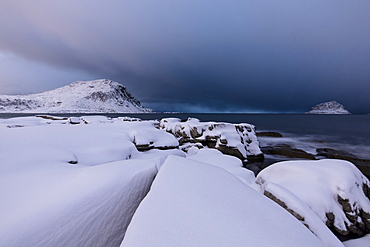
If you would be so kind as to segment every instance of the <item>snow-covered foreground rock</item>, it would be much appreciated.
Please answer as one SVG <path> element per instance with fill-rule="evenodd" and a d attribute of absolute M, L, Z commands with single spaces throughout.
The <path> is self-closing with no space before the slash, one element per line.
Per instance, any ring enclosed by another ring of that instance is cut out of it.
<path fill-rule="evenodd" d="M 70 119 L 65 120 L 57 118 L 52 119 L 32 117 L 0 120 L 0 220 L 0 246 L 117 246 L 121 242 L 128 224 L 136 208 L 149 189 L 158 167 L 168 155 L 177 153 L 168 149 L 159 154 L 154 151 L 144 155 L 135 148 L 134 140 L 151 143 L 155 146 L 170 146 L 178 140 L 166 132 L 156 129 L 151 122 L 139 122 L 135 123 L 119 120 L 114 121 L 104 117 L 95 116 L 80 118 L 90 124 L 70 124 Z M 140 128 L 144 132 L 136 132 Z"/>
<path fill-rule="evenodd" d="M 174 119 L 143 121 L 130 117 L 110 118 L 102 116 L 60 117 L 41 116 L 0 119 L 0 246 L 119 246 L 124 238 L 122 246 L 319 246 L 344 247 L 326 225 L 339 231 L 368 232 L 370 202 L 365 195 L 369 196 L 369 183 L 355 167 L 348 162 L 336 160 L 326 160 L 310 162 L 299 161 L 276 164 L 260 173 L 257 180 L 252 172 L 244 168 L 239 154 L 259 154 L 258 142 L 253 126 L 222 123 L 202 123 L 194 119 L 184 122 Z M 347 246 L 361 246 L 362 240 L 345 242 Z M 226 145 L 234 156 L 226 155 L 222 145 Z"/>
<path fill-rule="evenodd" d="M 297 221 L 294 217 L 258 192 L 240 181 L 233 175 L 221 168 L 200 162 L 173 156 L 170 156 L 160 170 L 147 197 L 143 200 L 134 216 L 121 246 L 217 246 L 280 246 L 284 247 L 291 246 L 312 246 L 316 247 L 324 246 L 309 230 Z"/>
<path fill-rule="evenodd" d="M 242 159 L 252 159 L 258 157 L 264 157 L 259 147 L 259 143 L 255 131 L 255 126 L 248 124 L 235 124 L 227 123 L 205 122 L 201 122 L 197 119 L 191 118 L 184 122 L 177 118 L 166 118 L 161 120 L 159 125 L 161 129 L 163 129 L 177 137 L 180 143 L 192 143 L 196 142 L 201 143 L 205 146 L 218 149 L 223 153 L 232 155 Z"/>
<path fill-rule="evenodd" d="M 370 184 L 367 178 L 350 162 L 341 160 L 329 160 L 309 161 L 289 161 L 276 163 L 260 172 L 257 177 L 257 181 L 265 195 L 276 201 L 291 212 L 314 232 L 318 234 L 323 233 L 322 228 L 317 228 L 319 220 L 324 223 L 339 234 L 346 235 L 350 233 L 360 236 L 370 232 Z"/>
<path fill-rule="evenodd" d="M 140 102 L 133 97 L 124 86 L 117 82 L 105 79 L 100 80 L 86 81 L 78 81 L 74 82 L 69 85 L 45 92 L 27 95 L 0 95 L 0 112 L 13 113 L 94 113 L 119 112 L 151 112 L 152 110 L 141 106 Z"/>
<path fill-rule="evenodd" d="M 0 227 L 0 246 L 117 246 L 122 240 L 126 229 L 138 205 L 146 194 L 157 171 L 154 162 L 133 160 L 131 161 L 120 161 L 89 167 L 63 167 L 51 169 L 23 171 L 22 172 L 1 174 L 1 193 L 2 197 L 0 215 L 1 220 Z"/>

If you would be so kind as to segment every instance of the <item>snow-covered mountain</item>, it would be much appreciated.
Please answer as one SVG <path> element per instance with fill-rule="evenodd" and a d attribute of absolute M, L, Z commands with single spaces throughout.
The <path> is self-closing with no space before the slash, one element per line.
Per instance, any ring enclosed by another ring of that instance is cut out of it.
<path fill-rule="evenodd" d="M 69 85 L 52 90 L 36 94 L 24 95 L 0 95 L 0 112 L 5 113 L 114 113 L 151 112 L 152 110 L 141 106 L 140 102 L 131 95 L 124 86 L 117 82 L 105 79 L 100 80 L 86 81 L 78 81 L 74 82 Z"/>
<path fill-rule="evenodd" d="M 331 101 L 327 102 L 321 103 L 313 107 L 312 108 L 310 111 L 306 112 L 306 114 L 350 114 L 350 112 L 344 108 L 344 106 L 339 103 L 335 101 Z"/>

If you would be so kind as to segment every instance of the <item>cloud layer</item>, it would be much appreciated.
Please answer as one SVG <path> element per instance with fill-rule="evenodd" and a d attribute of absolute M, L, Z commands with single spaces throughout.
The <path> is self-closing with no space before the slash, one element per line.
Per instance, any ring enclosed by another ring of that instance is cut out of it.
<path fill-rule="evenodd" d="M 12 88 L 11 93 L 28 93 L 23 88 L 30 88 L 34 91 L 41 91 L 64 85 L 76 80 L 100 78 L 109 78 L 125 84 L 145 105 L 160 111 L 233 111 L 303 112 L 315 104 L 335 99 L 354 112 L 370 112 L 370 14 L 370 2 L 363 0 L 352 2 L 341 0 L 335 2 L 314 0 L 305 2 L 289 1 L 213 1 L 209 0 L 193 1 L 146 0 L 140 1 L 95 1 L 70 1 L 19 1 L 0 2 L 0 52 L 41 65 L 32 70 L 23 62 L 17 62 L 18 70 L 24 69 L 24 82 L 8 68 L 6 73 L 0 69 L 0 89 Z M 8 55 L 0 57 L 0 64 L 7 64 Z M 72 81 L 61 81 L 71 77 Z M 55 80 L 50 79 L 55 72 Z"/>

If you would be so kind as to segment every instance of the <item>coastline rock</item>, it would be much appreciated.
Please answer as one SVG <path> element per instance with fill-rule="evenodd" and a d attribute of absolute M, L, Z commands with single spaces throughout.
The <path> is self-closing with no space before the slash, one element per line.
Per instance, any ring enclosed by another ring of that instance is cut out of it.
<path fill-rule="evenodd" d="M 259 147 L 259 143 L 255 131 L 255 126 L 243 123 L 241 124 L 221 123 L 215 122 L 201 122 L 197 119 L 191 117 L 184 122 L 177 118 L 165 118 L 160 121 L 158 128 L 165 130 L 173 135 L 178 139 L 180 144 L 189 143 L 200 143 L 204 146 L 217 149 L 223 153 L 237 157 L 243 160 L 246 159 L 262 159 L 263 155 Z"/>
<path fill-rule="evenodd" d="M 350 112 L 344 108 L 344 106 L 339 103 L 335 101 L 331 101 L 327 102 L 321 103 L 313 107 L 312 108 L 310 111 L 306 112 L 306 114 L 350 114 Z"/>
<path fill-rule="evenodd" d="M 261 151 L 265 154 L 275 155 L 279 155 L 291 158 L 298 158 L 314 160 L 316 159 L 315 156 L 303 150 L 295 148 L 287 144 L 277 144 L 279 145 L 271 146 L 266 146 L 261 148 Z"/>
<path fill-rule="evenodd" d="M 331 148 L 317 148 L 316 151 L 318 156 L 324 156 L 328 158 L 337 159 L 342 159 L 346 160 L 351 159 L 356 159 L 358 158 L 354 155 L 346 151 L 333 149 Z"/>
<path fill-rule="evenodd" d="M 268 131 L 270 132 L 256 132 L 256 135 L 259 137 L 283 137 L 283 135 L 277 132 L 272 132 Z"/>
<path fill-rule="evenodd" d="M 298 219 L 304 222 L 311 229 L 310 223 L 305 220 L 309 215 L 311 210 L 319 217 L 324 224 L 338 236 L 342 238 L 355 236 L 360 237 L 370 232 L 370 182 L 353 164 L 347 161 L 331 159 L 326 160 L 310 161 L 291 161 L 279 162 L 268 167 L 260 172 L 257 177 L 257 184 L 259 184 L 262 192 L 275 201 L 281 201 L 284 203 L 278 203 L 289 209 L 288 211 L 294 211 L 293 215 L 299 215 Z M 304 202 L 310 210 L 303 209 L 299 203 Z M 289 195 L 291 192 L 294 196 Z"/>

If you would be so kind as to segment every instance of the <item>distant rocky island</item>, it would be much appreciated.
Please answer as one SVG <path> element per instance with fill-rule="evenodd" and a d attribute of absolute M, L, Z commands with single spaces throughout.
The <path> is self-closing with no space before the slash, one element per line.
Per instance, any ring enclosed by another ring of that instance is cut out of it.
<path fill-rule="evenodd" d="M 336 101 L 331 101 L 327 102 L 321 103 L 313 107 L 312 108 L 310 111 L 306 112 L 306 114 L 350 114 L 350 112 L 349 111 L 345 109 L 345 107 Z"/>
<path fill-rule="evenodd" d="M 152 112 L 152 110 L 142 106 L 138 100 L 134 98 L 124 86 L 117 82 L 105 79 L 86 81 L 77 81 L 63 87 L 48 91 L 36 94 L 24 95 L 0 95 L 0 113 L 137 113 Z"/>

